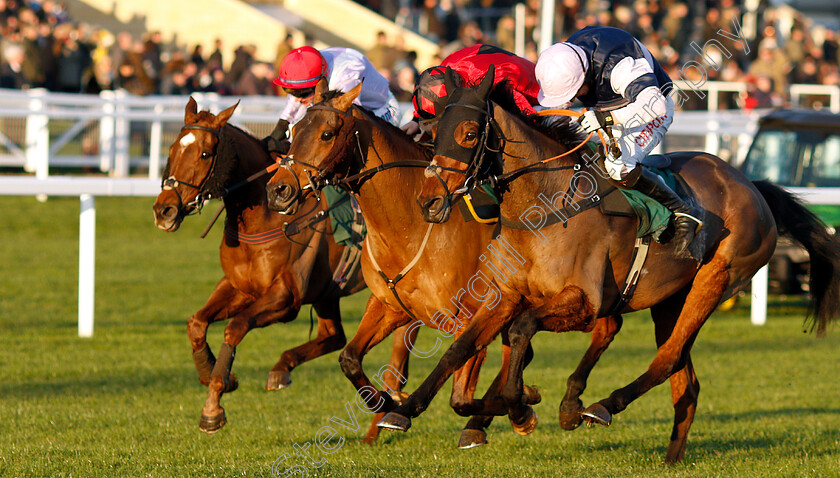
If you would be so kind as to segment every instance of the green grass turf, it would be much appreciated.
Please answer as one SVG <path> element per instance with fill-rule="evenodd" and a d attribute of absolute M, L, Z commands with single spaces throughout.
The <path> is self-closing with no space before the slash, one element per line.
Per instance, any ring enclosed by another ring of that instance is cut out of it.
<path fill-rule="evenodd" d="M 840 329 L 834 327 L 824 341 L 802 332 L 804 311 L 799 301 L 773 299 L 767 326 L 751 326 L 745 299 L 733 312 L 716 312 L 703 329 L 692 352 L 702 391 L 684 462 L 672 468 L 662 465 L 673 417 L 668 383 L 658 386 L 615 417 L 612 427 L 561 431 L 555 418 L 566 380 L 588 343 L 588 334 L 540 334 L 534 340 L 536 358 L 525 374 L 526 383 L 540 387 L 544 402 L 534 408 L 542 421 L 530 437 L 514 435 L 506 418 L 498 418 L 488 431 L 489 446 L 464 451 L 454 448 L 464 420 L 448 408 L 448 384 L 407 434 L 386 430 L 373 448 L 360 442 L 370 418 L 355 409 L 360 428 L 354 432 L 342 429 L 331 443 L 339 449 L 328 456 L 310 446 L 311 458 L 325 461 L 317 470 L 295 455 L 294 445 L 312 443 L 319 429 L 331 424 L 331 417 L 347 418 L 344 404 L 353 400 L 353 390 L 339 369 L 335 353 L 295 369 L 291 387 L 278 392 L 262 391 L 266 374 L 282 351 L 308 339 L 308 305 L 298 321 L 251 332 L 238 348 L 234 370 L 240 380 L 239 390 L 223 398 L 229 424 L 215 436 L 201 433 L 197 426 L 206 391 L 196 380 L 184 323 L 204 302 L 220 275 L 217 251 L 221 230 L 218 224 L 207 240 L 197 238 L 216 206 L 202 216 L 189 218 L 177 234 L 162 233 L 152 225 L 151 198 L 97 198 L 96 328 L 93 339 L 77 338 L 78 199 L 54 198 L 43 204 L 31 198 L 0 198 L 4 226 L 0 236 L 0 476 L 272 476 L 271 464 L 284 453 L 291 455 L 282 470 L 301 464 L 311 476 L 481 477 L 486 476 L 683 476 L 712 477 L 840 476 Z M 648 313 L 627 315 L 623 329 L 592 375 L 584 400 L 588 405 L 629 382 L 645 370 L 656 351 Z M 356 330 L 366 296 L 364 292 L 342 302 L 348 336 Z M 436 362 L 413 358 L 407 389 L 413 390 Z M 499 346 L 493 345 L 478 390 L 484 390 L 499 367 Z M 365 368 L 372 373 L 387 362 L 390 340 L 369 355 Z M 216 351 L 221 342 L 223 326 L 211 326 L 209 342 Z M 429 348 L 436 332 L 423 330 L 420 345 Z"/>

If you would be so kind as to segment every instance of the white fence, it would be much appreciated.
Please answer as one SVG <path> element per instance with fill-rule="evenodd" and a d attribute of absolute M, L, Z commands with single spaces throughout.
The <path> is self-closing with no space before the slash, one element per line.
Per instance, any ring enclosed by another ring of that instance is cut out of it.
<path fill-rule="evenodd" d="M 0 195 L 80 196 L 79 309 L 79 335 L 85 337 L 93 334 L 95 239 L 95 196 L 156 196 L 159 192 L 165 148 L 174 141 L 183 124 L 186 96 L 135 97 L 121 92 L 107 92 L 94 96 L 49 93 L 43 90 L 18 91 L 0 89 L 0 166 L 16 172 L 35 173 L 35 177 L 15 175 L 0 176 Z M 683 111 L 678 113 L 669 131 L 669 137 L 692 137 L 703 143 L 699 148 L 737 162 L 743 159 L 755 131 L 760 112 L 722 111 Z M 216 95 L 194 94 L 200 109 L 208 109 L 215 113 L 241 100 L 231 121 L 260 137 L 269 133 L 285 103 L 285 99 L 273 97 L 223 97 Z M 756 273 L 753 283 L 752 321 L 763 324 L 766 316 L 767 267 Z M 821 85 L 791 85 L 792 98 L 801 99 L 807 94 L 828 96 L 833 111 L 840 112 L 840 88 Z M 813 204 L 840 204 L 840 196 L 836 191 L 827 189 L 798 188 L 792 190 Z M 709 107 L 716 106 L 718 92 L 739 91 L 743 84 L 709 82 L 696 88 L 709 93 Z M 105 177 L 49 176 L 51 168 L 88 168 L 109 175 Z M 680 148 L 667 144 L 672 140 L 666 137 L 664 147 L 666 151 Z M 403 103 L 403 118 L 410 114 L 410 105 Z"/>

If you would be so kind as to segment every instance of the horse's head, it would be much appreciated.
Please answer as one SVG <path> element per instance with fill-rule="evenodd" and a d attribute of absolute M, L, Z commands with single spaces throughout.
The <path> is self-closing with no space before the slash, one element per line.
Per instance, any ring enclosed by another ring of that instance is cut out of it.
<path fill-rule="evenodd" d="M 364 160 L 361 155 L 357 126 L 358 122 L 351 107 L 363 88 L 361 83 L 346 93 L 327 91 L 327 82 L 323 78 L 317 85 L 314 99 L 315 104 L 308 109 L 306 115 L 293 127 L 293 140 L 288 154 L 273 177 L 269 181 L 267 187 L 268 207 L 284 214 L 296 214 L 299 207 L 309 194 L 317 194 L 322 187 L 340 180 L 361 170 Z"/>
<path fill-rule="evenodd" d="M 448 220 L 454 201 L 474 186 L 478 176 L 487 173 L 488 161 L 486 155 L 490 129 L 492 122 L 492 111 L 489 98 L 494 82 L 494 68 L 492 64 L 487 73 L 479 85 L 473 88 L 457 88 L 449 72 L 445 75 L 445 84 L 448 91 L 453 91 L 436 127 L 435 148 L 433 160 L 426 170 L 426 178 L 418 198 L 425 220 L 429 222 L 442 223 Z"/>
<path fill-rule="evenodd" d="M 215 116 L 206 111 L 197 112 L 197 104 L 191 96 L 185 109 L 185 121 L 180 133 L 174 143 L 170 146 L 169 159 L 163 174 L 162 189 L 153 206 L 156 226 L 162 230 L 173 231 L 178 229 L 184 217 L 201 208 L 205 200 L 210 198 L 210 192 L 206 189 L 217 165 L 217 150 L 222 130 L 238 104 L 231 106 Z"/>

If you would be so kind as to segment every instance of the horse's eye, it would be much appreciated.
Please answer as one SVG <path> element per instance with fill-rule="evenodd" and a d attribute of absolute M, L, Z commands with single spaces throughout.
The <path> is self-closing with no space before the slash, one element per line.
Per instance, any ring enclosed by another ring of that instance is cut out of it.
<path fill-rule="evenodd" d="M 321 138 L 323 141 L 330 141 L 334 136 L 334 132 L 329 130 L 327 130 L 323 132 L 322 131 Z"/>
<path fill-rule="evenodd" d="M 473 141 L 477 139 L 477 133 L 472 131 L 470 131 L 465 133 L 465 140 L 468 141 Z"/>
<path fill-rule="evenodd" d="M 211 157 L 212 155 L 211 153 L 207 152 L 202 152 L 201 155 L 201 159 L 207 159 Z"/>

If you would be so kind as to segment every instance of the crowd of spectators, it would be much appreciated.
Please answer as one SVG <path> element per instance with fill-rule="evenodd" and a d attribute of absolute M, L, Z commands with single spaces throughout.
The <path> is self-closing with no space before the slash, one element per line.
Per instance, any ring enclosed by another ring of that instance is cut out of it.
<path fill-rule="evenodd" d="M 771 7 L 766 0 L 760 0 L 757 10 L 747 11 L 742 0 L 556 0 L 554 39 L 560 42 L 587 25 L 613 26 L 627 30 L 645 44 L 673 78 L 696 81 L 729 81 L 746 83 L 746 91 L 724 97 L 725 106 L 749 108 L 779 106 L 789 99 L 789 85 L 793 83 L 840 85 L 838 34 L 836 30 L 815 25 L 800 13 L 787 6 Z M 441 58 L 460 48 L 478 43 L 491 43 L 511 51 L 515 50 L 515 23 L 511 7 L 520 0 L 356 0 L 439 43 Z M 522 0 L 525 6 L 524 26 L 525 56 L 533 61 L 537 60 L 541 0 Z M 747 38 L 746 45 L 720 34 L 720 29 L 735 36 L 740 29 Z M 699 97 L 693 97 L 684 107 L 704 107 Z M 703 68 L 686 68 L 692 64 L 700 64 Z"/>
<path fill-rule="evenodd" d="M 138 38 L 127 32 L 114 33 L 86 24 L 72 21 L 63 3 L 52 0 L 0 0 L 0 87 L 21 89 L 44 88 L 58 92 L 95 94 L 103 90 L 123 89 L 135 95 L 164 94 L 180 95 L 195 92 L 213 92 L 225 95 L 273 95 L 274 64 L 256 60 L 256 46 L 244 45 L 237 48 L 228 69 L 222 55 L 222 40 L 217 40 L 213 52 L 205 53 L 200 45 L 187 51 L 165 43 L 160 32 L 149 32 Z"/>
<path fill-rule="evenodd" d="M 554 39 L 562 40 L 586 25 L 608 25 L 625 29 L 642 41 L 674 79 L 747 82 L 747 91 L 723 101 L 730 107 L 765 107 L 782 105 L 788 99 L 790 83 L 840 85 L 838 35 L 834 30 L 812 25 L 806 18 L 788 7 L 772 8 L 763 0 L 757 10 L 749 13 L 738 0 L 709 0 L 694 3 L 686 0 L 556 0 Z M 239 45 L 231 62 L 222 57 L 222 40 L 217 40 L 212 52 L 205 52 L 200 45 L 188 50 L 163 42 L 160 32 L 149 32 L 138 38 L 126 32 L 113 33 L 71 20 L 63 3 L 55 0 L 0 0 L 0 87 L 21 89 L 39 87 L 61 92 L 97 93 L 102 90 L 122 88 L 134 94 L 186 94 L 197 91 L 237 95 L 278 95 L 271 82 L 280 59 L 295 46 L 290 35 L 278 47 L 272 63 L 258 60 L 255 45 Z M 457 50 L 478 43 L 492 43 L 511 51 L 515 50 L 515 23 L 512 11 L 514 0 L 356 0 L 435 40 L 441 48 L 435 62 Z M 418 65 L 416 52 L 406 51 L 402 37 L 391 38 L 378 31 L 376 45 L 365 52 L 377 69 L 388 78 L 399 101 L 409 101 L 419 71 L 431 65 Z M 525 56 L 536 62 L 541 0 L 524 0 Z M 741 28 L 750 41 L 745 43 L 720 35 L 721 30 L 734 34 Z M 694 62 L 705 68 L 685 68 Z M 685 107 L 704 107 L 699 103 Z"/>

